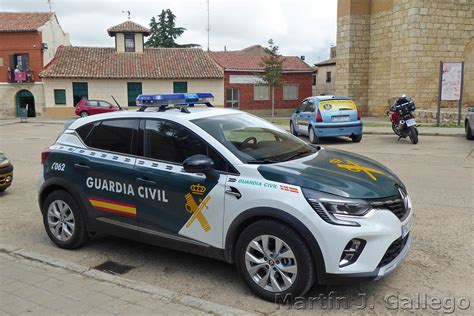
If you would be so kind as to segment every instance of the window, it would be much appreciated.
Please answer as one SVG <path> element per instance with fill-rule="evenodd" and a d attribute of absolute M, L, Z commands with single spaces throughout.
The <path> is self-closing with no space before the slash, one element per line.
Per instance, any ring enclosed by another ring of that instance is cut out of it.
<path fill-rule="evenodd" d="M 243 113 L 244 114 L 222 115 L 193 120 L 192 122 L 207 132 L 237 156 L 245 163 L 270 163 L 284 161 L 313 153 L 315 149 L 296 137 L 286 132 L 282 131 L 270 123 L 255 116 Z"/>
<path fill-rule="evenodd" d="M 126 154 L 132 154 L 132 147 L 133 141 L 137 127 L 138 120 L 122 119 L 120 120 L 110 120 L 92 123 L 94 126 L 91 128 L 90 124 L 80 127 L 77 131 L 87 146 L 98 149 L 115 152 Z"/>
<path fill-rule="evenodd" d="M 178 164 L 182 164 L 185 159 L 196 154 L 201 154 L 209 156 L 214 162 L 214 166 L 216 170 L 227 171 L 227 164 L 224 159 L 219 156 L 216 152 L 197 136 L 181 125 L 169 121 L 161 120 L 147 120 L 145 126 L 145 146 L 144 155 L 146 157 Z"/>
<path fill-rule="evenodd" d="M 298 90 L 299 86 L 296 84 L 284 84 L 283 87 L 283 100 L 298 100 Z"/>
<path fill-rule="evenodd" d="M 254 100 L 269 100 L 269 86 L 267 85 L 254 85 Z"/>
<path fill-rule="evenodd" d="M 125 52 L 135 52 L 135 34 L 126 34 L 124 35 L 125 47 Z"/>
<path fill-rule="evenodd" d="M 86 102 L 86 106 L 99 106 L 98 101 L 93 101 L 89 100 Z"/>
<path fill-rule="evenodd" d="M 326 72 L 326 81 L 327 83 L 331 82 L 331 72 Z"/>
<path fill-rule="evenodd" d="M 54 89 L 54 96 L 55 104 L 58 105 L 65 105 L 66 103 L 66 93 L 65 89 Z"/>
<path fill-rule="evenodd" d="M 306 101 L 302 101 L 304 102 L 300 104 L 297 109 L 297 112 L 304 112 L 305 108 L 306 110 L 307 100 L 304 100 Z"/>
<path fill-rule="evenodd" d="M 306 106 L 304 111 L 307 112 L 313 112 L 314 110 L 314 104 L 312 100 L 308 100 L 306 103 Z"/>
<path fill-rule="evenodd" d="M 86 82 L 74 82 L 72 83 L 73 93 L 73 104 L 75 105 L 80 101 L 85 98 L 86 100 L 88 97 L 88 83 Z"/>
<path fill-rule="evenodd" d="M 99 106 L 101 107 L 108 108 L 112 106 L 111 104 L 105 101 L 98 101 Z"/>
<path fill-rule="evenodd" d="M 240 105 L 240 93 L 239 89 L 233 88 L 229 88 L 231 89 L 227 89 L 226 94 L 226 107 L 229 108 L 233 108 L 238 109 Z"/>
<path fill-rule="evenodd" d="M 316 74 L 313 74 L 313 80 L 312 85 L 315 86 L 317 81 L 316 82 L 317 78 Z"/>
<path fill-rule="evenodd" d="M 187 82 L 173 82 L 173 93 L 187 93 L 188 91 Z"/>
<path fill-rule="evenodd" d="M 140 82 L 128 82 L 127 84 L 128 102 L 128 106 L 135 106 L 136 104 L 136 99 L 138 95 L 142 94 L 142 83 Z"/>

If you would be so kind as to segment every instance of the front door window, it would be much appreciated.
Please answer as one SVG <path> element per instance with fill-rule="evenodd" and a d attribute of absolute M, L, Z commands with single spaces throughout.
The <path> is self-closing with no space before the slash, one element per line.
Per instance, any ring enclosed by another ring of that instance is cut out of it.
<path fill-rule="evenodd" d="M 235 88 L 229 88 L 231 89 L 227 89 L 226 102 L 226 107 L 229 108 L 239 109 L 240 107 L 240 90 Z"/>

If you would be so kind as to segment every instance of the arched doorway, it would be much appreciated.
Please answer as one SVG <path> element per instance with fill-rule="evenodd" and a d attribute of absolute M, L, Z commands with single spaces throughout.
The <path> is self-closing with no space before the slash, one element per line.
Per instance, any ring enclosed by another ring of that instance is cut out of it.
<path fill-rule="evenodd" d="M 20 117 L 20 109 L 25 108 L 28 104 L 28 111 L 27 116 L 30 117 L 35 117 L 36 115 L 35 106 L 35 102 L 33 94 L 30 91 L 26 90 L 21 90 L 17 93 L 16 98 L 16 115 Z"/>

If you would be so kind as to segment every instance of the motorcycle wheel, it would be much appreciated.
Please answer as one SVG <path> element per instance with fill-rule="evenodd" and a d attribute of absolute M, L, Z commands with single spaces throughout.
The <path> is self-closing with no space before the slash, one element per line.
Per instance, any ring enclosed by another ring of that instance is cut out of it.
<path fill-rule="evenodd" d="M 413 144 L 417 144 L 418 142 L 418 132 L 416 128 L 417 127 L 411 126 L 409 129 L 409 137 L 411 141 Z"/>
<path fill-rule="evenodd" d="M 392 129 L 394 133 L 398 136 L 400 136 L 400 131 L 398 126 L 394 124 L 392 124 Z"/>

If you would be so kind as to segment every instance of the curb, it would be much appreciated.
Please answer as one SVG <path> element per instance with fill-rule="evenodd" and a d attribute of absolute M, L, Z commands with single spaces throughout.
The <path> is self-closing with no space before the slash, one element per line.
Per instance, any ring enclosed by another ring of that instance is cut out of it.
<path fill-rule="evenodd" d="M 2 123 L 0 119 L 0 126 L 5 126 L 17 124 L 51 124 L 64 125 L 65 123 L 66 122 L 58 121 L 32 121 L 22 122 L 18 121 L 3 123 Z"/>
<path fill-rule="evenodd" d="M 9 245 L 0 244 L 0 252 L 5 253 L 11 256 L 20 257 L 27 260 L 36 261 L 51 266 L 68 270 L 86 277 L 113 284 L 121 287 L 162 297 L 170 300 L 175 303 L 177 303 L 212 314 L 221 315 L 253 315 L 252 313 L 227 306 L 207 301 L 187 295 L 180 294 L 176 292 L 142 282 L 131 280 L 117 275 L 113 275 L 86 267 L 78 264 L 47 256 Z"/>

